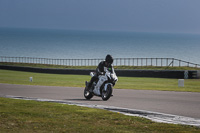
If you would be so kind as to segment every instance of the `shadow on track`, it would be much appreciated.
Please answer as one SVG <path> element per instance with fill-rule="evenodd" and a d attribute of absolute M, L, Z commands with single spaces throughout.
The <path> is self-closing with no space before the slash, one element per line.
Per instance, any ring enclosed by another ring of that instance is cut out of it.
<path fill-rule="evenodd" d="M 91 100 L 83 99 L 64 99 L 62 100 L 73 101 L 103 101 L 100 99 L 89 99 Z"/>

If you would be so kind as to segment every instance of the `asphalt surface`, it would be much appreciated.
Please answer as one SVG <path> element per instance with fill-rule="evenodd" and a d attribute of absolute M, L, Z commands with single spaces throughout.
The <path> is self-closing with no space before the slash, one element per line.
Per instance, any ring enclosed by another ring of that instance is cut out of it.
<path fill-rule="evenodd" d="M 38 86 L 22 85 L 0 84 L 0 96 L 4 96 L 8 95 L 17 96 L 37 98 L 48 99 L 62 100 L 80 103 L 95 105 L 100 105 L 120 107 L 124 108 L 150 111 L 163 113 L 188 117 L 193 118 L 200 118 L 200 93 L 186 92 L 159 91 L 141 90 L 114 89 L 113 94 L 114 96 L 107 101 L 102 101 L 101 97 L 94 97 L 90 100 L 86 100 L 83 95 L 84 88 L 72 87 L 65 87 L 43 86 Z"/>

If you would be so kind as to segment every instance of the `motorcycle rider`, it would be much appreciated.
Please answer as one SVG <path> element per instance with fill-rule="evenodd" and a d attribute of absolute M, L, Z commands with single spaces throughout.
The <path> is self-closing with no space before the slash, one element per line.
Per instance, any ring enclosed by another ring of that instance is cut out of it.
<path fill-rule="evenodd" d="M 97 66 L 95 75 L 91 78 L 90 82 L 87 84 L 86 88 L 88 91 L 91 87 L 94 81 L 98 80 L 98 76 L 101 75 L 105 74 L 106 70 L 107 70 L 113 73 L 113 69 L 114 70 L 112 66 L 113 61 L 113 57 L 109 54 L 105 57 L 105 61 L 101 61 L 98 66 Z"/>

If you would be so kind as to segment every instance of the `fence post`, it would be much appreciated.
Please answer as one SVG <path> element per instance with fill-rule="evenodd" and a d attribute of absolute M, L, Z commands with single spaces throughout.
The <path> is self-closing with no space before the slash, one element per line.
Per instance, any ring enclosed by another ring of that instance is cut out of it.
<path fill-rule="evenodd" d="M 148 66 L 147 63 L 148 63 L 148 59 L 146 57 L 146 66 Z"/>
<path fill-rule="evenodd" d="M 138 65 L 138 57 L 137 59 L 137 67 Z"/>
<path fill-rule="evenodd" d="M 156 59 L 156 68 L 157 66 L 157 57 Z"/>
<path fill-rule="evenodd" d="M 166 63 L 166 67 L 168 65 L 168 57 L 166 61 L 167 61 Z"/>
<path fill-rule="evenodd" d="M 141 58 L 141 66 L 143 66 L 143 58 Z"/>

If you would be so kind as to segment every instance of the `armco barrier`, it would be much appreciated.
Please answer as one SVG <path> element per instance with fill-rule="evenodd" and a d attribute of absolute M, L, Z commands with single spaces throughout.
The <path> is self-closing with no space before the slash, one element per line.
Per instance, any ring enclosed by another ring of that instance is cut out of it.
<path fill-rule="evenodd" d="M 117 75 L 129 77 L 148 77 L 163 78 L 172 78 L 183 79 L 184 77 L 184 71 L 180 71 L 166 70 L 119 70 L 115 73 L 117 73 Z"/>
<path fill-rule="evenodd" d="M 146 77 L 163 78 L 167 78 L 184 79 L 193 79 L 200 78 L 200 71 L 195 71 L 188 70 L 190 71 L 180 70 L 115 70 L 117 76 L 132 77 Z M 14 66 L 10 66 L 0 65 L 0 69 L 11 70 L 21 71 L 32 72 L 43 73 L 60 74 L 72 74 L 85 75 L 89 75 L 90 71 L 96 71 L 92 69 L 61 69 L 43 68 L 38 68 L 26 67 Z"/>

